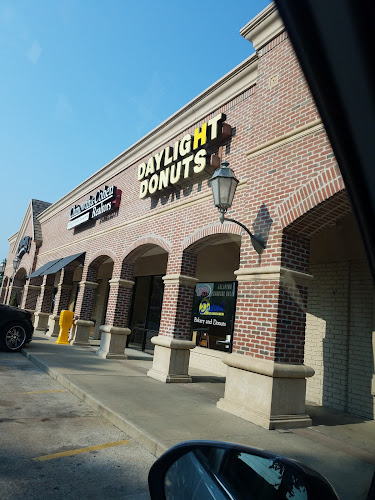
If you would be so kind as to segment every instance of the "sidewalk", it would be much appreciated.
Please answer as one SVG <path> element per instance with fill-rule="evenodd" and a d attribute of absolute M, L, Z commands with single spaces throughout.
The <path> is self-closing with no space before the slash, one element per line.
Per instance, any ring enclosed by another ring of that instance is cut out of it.
<path fill-rule="evenodd" d="M 375 423 L 350 416 L 326 410 L 316 406 L 308 406 L 307 411 L 313 418 L 313 427 L 284 431 L 269 431 L 216 408 L 216 402 L 224 393 L 224 379 L 197 369 L 190 370 L 193 380 L 192 384 L 164 384 L 150 378 L 145 375 L 152 364 L 152 356 L 132 349 L 125 350 L 130 359 L 122 361 L 105 360 L 94 354 L 97 347 L 85 348 L 70 346 L 56 345 L 55 340 L 35 334 L 33 342 L 21 353 L 43 370 L 155 455 L 159 456 L 172 445 L 185 440 L 204 439 L 233 442 L 268 450 L 300 461 L 323 474 L 331 482 L 342 499 L 365 499 L 375 466 Z"/>

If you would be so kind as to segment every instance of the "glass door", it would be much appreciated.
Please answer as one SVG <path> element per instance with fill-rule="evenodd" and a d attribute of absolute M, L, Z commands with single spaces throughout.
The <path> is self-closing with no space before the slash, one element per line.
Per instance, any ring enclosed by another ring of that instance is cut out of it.
<path fill-rule="evenodd" d="M 128 346 L 140 348 L 143 351 L 153 352 L 154 346 L 150 340 L 153 336 L 158 335 L 159 330 L 162 306 L 164 288 L 164 284 L 162 280 L 162 276 L 143 276 L 135 278 L 135 283 L 132 312 L 131 316 L 130 325 L 131 333 L 128 338 Z"/>

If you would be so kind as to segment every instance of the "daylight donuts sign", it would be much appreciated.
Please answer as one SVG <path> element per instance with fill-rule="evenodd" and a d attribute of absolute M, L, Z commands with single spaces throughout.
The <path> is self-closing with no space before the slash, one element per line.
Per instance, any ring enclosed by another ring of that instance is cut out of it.
<path fill-rule="evenodd" d="M 207 152 L 206 148 L 212 140 L 221 139 L 222 127 L 223 123 L 226 117 L 222 112 L 201 125 L 195 129 L 193 134 L 187 134 L 180 140 L 176 141 L 173 147 L 168 146 L 150 158 L 149 160 L 138 165 L 138 181 L 140 181 L 140 192 L 139 197 L 143 198 L 148 195 L 152 195 L 176 184 L 181 180 L 202 172 L 208 164 Z"/>

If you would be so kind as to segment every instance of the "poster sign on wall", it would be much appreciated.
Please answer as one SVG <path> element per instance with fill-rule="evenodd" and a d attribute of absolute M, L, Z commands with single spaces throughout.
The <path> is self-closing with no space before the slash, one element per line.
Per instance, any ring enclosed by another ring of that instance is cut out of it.
<path fill-rule="evenodd" d="M 90 220 L 98 219 L 116 210 L 120 204 L 122 191 L 115 186 L 106 186 L 100 189 L 80 205 L 75 205 L 71 208 L 69 220 L 67 227 L 68 230 L 88 222 Z"/>
<path fill-rule="evenodd" d="M 192 336 L 196 343 L 200 346 L 223 351 L 230 352 L 231 350 L 236 301 L 236 282 L 209 282 L 205 283 L 197 283 L 195 289 L 192 316 Z"/>

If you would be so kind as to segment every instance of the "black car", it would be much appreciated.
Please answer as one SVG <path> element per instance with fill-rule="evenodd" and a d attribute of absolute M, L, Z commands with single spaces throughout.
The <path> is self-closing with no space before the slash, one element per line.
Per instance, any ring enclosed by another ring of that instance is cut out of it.
<path fill-rule="evenodd" d="M 31 314 L 27 311 L 14 307 L 0 304 L 0 349 L 4 351 L 13 352 L 19 351 L 24 345 L 26 343 L 30 342 L 32 338 L 34 328 L 31 319 Z"/>

